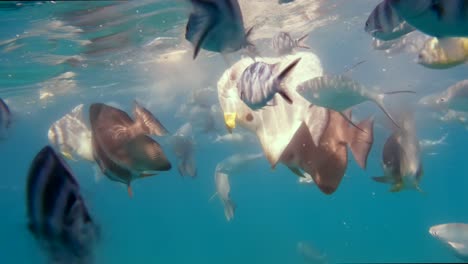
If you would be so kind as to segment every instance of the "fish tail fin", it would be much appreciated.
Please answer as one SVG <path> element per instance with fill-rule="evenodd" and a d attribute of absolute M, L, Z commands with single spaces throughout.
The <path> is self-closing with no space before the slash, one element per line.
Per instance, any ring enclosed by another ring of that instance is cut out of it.
<path fill-rule="evenodd" d="M 276 79 L 279 84 L 277 93 L 278 92 L 289 104 L 292 104 L 293 101 L 292 101 L 291 97 L 286 90 L 286 89 L 283 83 L 284 79 L 289 75 L 299 62 L 301 59 L 302 58 L 297 58 L 292 62 L 284 69 L 277 75 Z"/>
<path fill-rule="evenodd" d="M 355 127 L 350 127 L 351 132 L 348 140 L 348 144 L 355 159 L 358 164 L 362 169 L 366 169 L 367 159 L 370 151 L 373 144 L 373 125 L 374 121 L 373 117 L 370 117 L 357 124 L 358 129 L 354 128 Z M 351 113 L 348 114 L 351 116 Z"/>
<path fill-rule="evenodd" d="M 377 105 L 382 111 L 392 122 L 396 127 L 398 129 L 402 128 L 400 126 L 390 114 L 387 110 L 384 104 L 384 102 L 383 100 L 385 96 L 385 94 L 379 94 L 377 98 L 374 101 Z"/>
<path fill-rule="evenodd" d="M 229 221 L 234 217 L 234 214 L 236 207 L 235 203 L 230 199 L 226 201 L 225 200 L 224 206 L 224 210 L 225 216 L 228 222 Z"/>
<path fill-rule="evenodd" d="M 307 39 L 309 35 L 308 33 L 304 35 L 296 40 L 297 44 L 295 45 L 300 48 L 310 49 L 311 47 L 306 44 L 305 43 L 305 42 Z"/>

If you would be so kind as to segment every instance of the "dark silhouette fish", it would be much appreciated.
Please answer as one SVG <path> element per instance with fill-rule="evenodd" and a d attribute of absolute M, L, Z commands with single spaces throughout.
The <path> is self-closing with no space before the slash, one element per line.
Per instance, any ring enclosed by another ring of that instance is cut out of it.
<path fill-rule="evenodd" d="M 203 49 L 224 54 L 234 52 L 253 45 L 248 41 L 248 37 L 251 32 L 252 28 L 245 32 L 241 10 L 237 0 L 190 0 L 193 5 L 193 9 L 190 15 L 186 27 L 185 38 L 195 46 L 193 58 L 195 59 L 201 49 Z"/>
<path fill-rule="evenodd" d="M 90 118 L 94 156 L 101 170 L 106 176 L 112 180 L 121 182 L 127 185 L 130 197 L 133 194 L 130 186 L 131 181 L 140 178 L 155 175 L 155 171 L 166 171 L 171 169 L 171 165 L 164 153 L 160 145 L 150 137 L 146 135 L 149 131 L 146 126 L 141 126 L 145 123 L 137 120 L 144 120 L 137 118 L 135 122 L 122 110 L 100 103 L 95 103 L 90 106 Z"/>
<path fill-rule="evenodd" d="M 50 146 L 45 146 L 34 158 L 29 170 L 26 189 L 26 200 L 29 230 L 47 253 L 53 263 L 77 263 L 73 261 L 81 261 L 78 263 L 87 263 L 92 258 L 94 245 L 99 236 L 99 229 L 94 223 L 88 211 L 83 198 L 80 193 L 80 187 L 68 165 Z"/>
<path fill-rule="evenodd" d="M 365 31 L 375 38 L 384 41 L 394 40 L 399 38 L 415 30 L 412 26 L 407 23 L 404 19 L 400 17 L 396 11 L 391 7 L 388 1 L 384 1 L 377 5 L 369 16 L 365 24 Z"/>
<path fill-rule="evenodd" d="M 12 115 L 10 110 L 8 106 L 4 101 L 4 100 L 0 98 L 0 138 L 6 138 L 7 135 L 7 131 L 10 127 L 12 122 Z"/>
<path fill-rule="evenodd" d="M 468 1 L 464 0 L 384 0 L 389 2 L 389 4 L 401 17 L 418 30 L 428 35 L 440 38 L 449 37 L 468 37 L 468 13 L 467 11 Z"/>

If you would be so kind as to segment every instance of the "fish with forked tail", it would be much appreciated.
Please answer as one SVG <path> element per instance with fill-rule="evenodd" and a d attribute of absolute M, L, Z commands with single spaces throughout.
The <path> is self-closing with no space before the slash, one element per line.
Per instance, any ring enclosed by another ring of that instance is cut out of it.
<path fill-rule="evenodd" d="M 257 110 L 269 105 L 274 105 L 273 99 L 276 93 L 280 94 L 288 103 L 293 104 L 292 100 L 285 87 L 283 81 L 291 72 L 302 59 L 298 58 L 291 63 L 277 75 L 273 75 L 279 64 L 270 64 L 263 62 L 256 62 L 247 67 L 243 72 L 237 84 L 239 97 L 245 104 L 253 110 Z"/>
<path fill-rule="evenodd" d="M 351 107 L 362 103 L 366 101 L 373 101 L 398 128 L 398 124 L 393 118 L 386 109 L 383 101 L 386 95 L 401 93 L 416 93 L 413 91 L 397 91 L 381 93 L 375 92 L 368 89 L 359 83 L 344 75 L 331 75 L 327 76 L 321 76 L 305 81 L 297 86 L 297 92 L 303 96 L 312 104 L 332 109 L 339 112 L 343 112 Z"/>
<path fill-rule="evenodd" d="M 308 36 L 308 34 L 304 35 L 301 37 L 297 39 L 293 39 L 289 33 L 285 32 L 278 32 L 272 39 L 272 46 L 276 53 L 281 56 L 282 55 L 286 55 L 292 53 L 295 48 L 301 48 L 310 49 L 310 47 L 304 43 Z"/>
<path fill-rule="evenodd" d="M 186 123 L 181 126 L 171 138 L 170 141 L 174 152 L 178 160 L 178 166 L 177 166 L 180 176 L 189 176 L 193 178 L 197 176 L 197 169 L 195 157 L 195 143 L 193 137 L 192 126 L 190 123 Z"/>

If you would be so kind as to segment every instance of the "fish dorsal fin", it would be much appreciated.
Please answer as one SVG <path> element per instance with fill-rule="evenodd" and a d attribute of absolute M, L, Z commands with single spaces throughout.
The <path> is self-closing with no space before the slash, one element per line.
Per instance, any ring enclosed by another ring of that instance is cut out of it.
<path fill-rule="evenodd" d="M 79 104 L 81 105 L 77 105 L 75 108 L 74 107 L 70 113 L 70 117 L 71 116 L 77 119 L 82 120 L 83 120 L 82 110 L 84 105 L 83 104 Z"/>

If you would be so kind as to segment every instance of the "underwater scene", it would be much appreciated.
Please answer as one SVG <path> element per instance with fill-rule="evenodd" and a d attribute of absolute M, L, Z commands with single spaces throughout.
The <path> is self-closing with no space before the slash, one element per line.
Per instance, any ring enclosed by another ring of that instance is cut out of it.
<path fill-rule="evenodd" d="M 271 263 L 468 263 L 468 97 L 468 0 L 131 0 L 123 1 L 0 1 L 0 10 L 0 200 L 0 263 L 60 263 L 81 264 L 104 263 Z"/>

